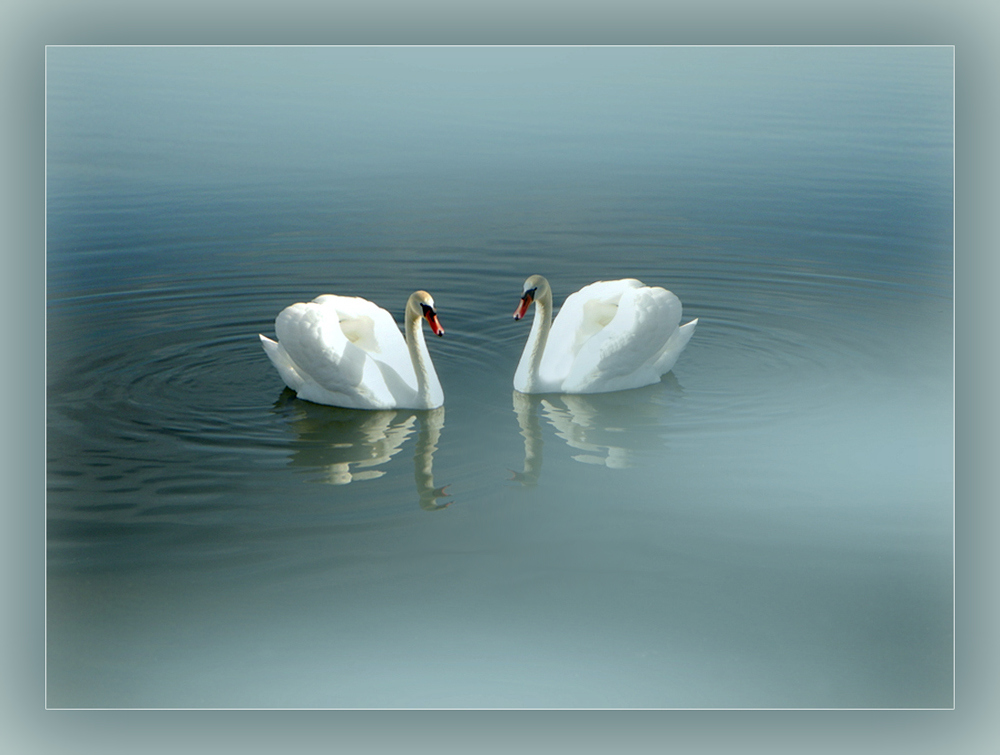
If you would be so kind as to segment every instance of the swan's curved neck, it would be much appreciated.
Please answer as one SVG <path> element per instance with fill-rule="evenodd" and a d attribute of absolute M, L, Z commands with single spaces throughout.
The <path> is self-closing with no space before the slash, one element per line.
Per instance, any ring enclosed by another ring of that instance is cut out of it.
<path fill-rule="evenodd" d="M 538 389 L 540 364 L 547 340 L 552 320 L 552 296 L 550 291 L 546 291 L 534 300 L 536 311 L 534 315 L 531 328 L 515 377 L 515 387 L 519 390 L 527 393 L 534 392 Z"/>
<path fill-rule="evenodd" d="M 423 403 L 430 403 L 431 397 L 432 383 L 436 383 L 436 374 L 433 380 L 430 371 L 430 359 L 425 340 L 420 316 L 414 313 L 408 312 L 406 319 L 405 338 L 412 364 L 416 375 L 418 396 Z"/>

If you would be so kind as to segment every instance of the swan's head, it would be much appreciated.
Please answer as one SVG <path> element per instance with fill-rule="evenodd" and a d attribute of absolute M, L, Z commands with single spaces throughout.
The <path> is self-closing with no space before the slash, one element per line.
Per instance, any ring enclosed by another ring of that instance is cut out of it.
<path fill-rule="evenodd" d="M 519 320 L 523 318 L 526 313 L 529 306 L 538 299 L 542 299 L 551 293 L 548 281 L 543 276 L 537 275 L 532 275 L 525 281 L 520 302 L 513 315 L 514 320 Z"/>
<path fill-rule="evenodd" d="M 438 336 L 444 336 L 444 330 L 439 321 L 436 312 L 434 301 L 430 294 L 425 291 L 420 290 L 413 293 L 409 298 L 407 305 L 407 319 L 414 318 L 414 319 L 421 318 L 426 319 L 432 332 Z"/>

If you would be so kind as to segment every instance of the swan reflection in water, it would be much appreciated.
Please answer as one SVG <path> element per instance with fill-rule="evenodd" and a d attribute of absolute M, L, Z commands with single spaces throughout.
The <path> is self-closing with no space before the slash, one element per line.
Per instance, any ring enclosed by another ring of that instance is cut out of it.
<path fill-rule="evenodd" d="M 595 394 L 527 394 L 513 390 L 513 407 L 524 443 L 524 463 L 522 472 L 513 471 L 513 480 L 527 487 L 536 484 L 541 474 L 543 452 L 543 417 L 567 445 L 580 453 L 570 453 L 570 457 L 578 462 L 615 469 L 623 469 L 636 466 L 640 457 L 664 445 L 660 415 L 664 408 L 662 404 L 652 399 L 667 390 L 679 394 L 681 388 L 675 377 L 669 372 L 659 384 L 625 391 Z"/>
<path fill-rule="evenodd" d="M 290 460 L 292 466 L 321 471 L 319 480 L 328 484 L 341 485 L 379 478 L 387 472 L 382 467 L 401 451 L 405 442 L 417 430 L 414 452 L 414 478 L 420 506 L 426 510 L 435 510 L 447 507 L 452 501 L 442 502 L 438 499 L 448 497 L 444 486 L 435 487 L 433 475 L 433 459 L 444 423 L 444 407 L 427 410 L 358 410 L 315 404 L 297 399 L 291 390 L 286 389 L 276 403 L 275 408 L 290 417 L 290 425 L 297 435 L 294 451 Z"/>

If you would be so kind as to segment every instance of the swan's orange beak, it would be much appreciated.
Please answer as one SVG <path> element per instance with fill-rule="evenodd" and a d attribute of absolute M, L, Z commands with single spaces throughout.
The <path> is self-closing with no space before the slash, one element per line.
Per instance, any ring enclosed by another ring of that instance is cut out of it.
<path fill-rule="evenodd" d="M 428 323 L 433 333 L 438 336 L 444 336 L 444 330 L 439 321 L 435 311 L 429 307 L 424 307 L 424 316 Z"/>
<path fill-rule="evenodd" d="M 534 288 L 532 290 L 525 292 L 521 299 L 521 300 L 513 315 L 513 319 L 516 321 L 522 319 L 525 315 L 529 306 L 533 302 L 534 294 Z"/>

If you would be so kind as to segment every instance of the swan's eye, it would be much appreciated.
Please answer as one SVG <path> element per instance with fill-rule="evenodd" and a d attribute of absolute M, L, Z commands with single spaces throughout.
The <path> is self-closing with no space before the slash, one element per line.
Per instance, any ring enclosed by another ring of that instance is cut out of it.
<path fill-rule="evenodd" d="M 534 298 L 537 290 L 537 287 L 525 291 L 521 298 L 531 302 Z"/>
<path fill-rule="evenodd" d="M 424 317 L 435 314 L 434 308 L 422 302 L 421 303 L 422 313 Z"/>

